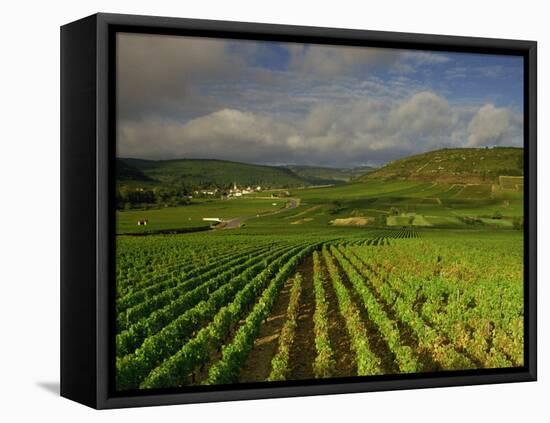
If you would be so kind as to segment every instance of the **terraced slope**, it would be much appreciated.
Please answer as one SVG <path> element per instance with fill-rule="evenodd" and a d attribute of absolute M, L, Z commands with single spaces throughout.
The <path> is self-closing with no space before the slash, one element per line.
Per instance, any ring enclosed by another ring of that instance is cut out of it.
<path fill-rule="evenodd" d="M 443 149 L 403 158 L 389 163 L 382 167 L 362 176 L 360 180 L 383 179 L 399 179 L 467 184 L 487 184 L 498 183 L 498 176 L 523 176 L 523 148 L 496 147 L 494 148 L 475 148 Z"/>

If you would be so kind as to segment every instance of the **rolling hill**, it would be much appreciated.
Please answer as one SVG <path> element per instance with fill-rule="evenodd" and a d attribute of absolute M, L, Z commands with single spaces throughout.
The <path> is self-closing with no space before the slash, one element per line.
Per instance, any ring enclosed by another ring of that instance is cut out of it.
<path fill-rule="evenodd" d="M 467 184 L 487 184 L 498 183 L 499 176 L 523 176 L 523 148 L 495 147 L 493 148 L 467 148 L 443 149 L 407 157 L 390 162 L 380 168 L 362 167 L 349 169 L 299 165 L 269 166 L 210 159 L 149 160 L 126 158 L 117 158 L 117 182 L 127 185 L 174 187 L 184 185 L 198 187 L 225 187 L 235 183 L 240 186 L 261 186 L 265 188 L 292 188 L 319 185 L 345 183 L 351 181 L 368 181 L 374 179 L 399 180 Z"/>
<path fill-rule="evenodd" d="M 144 182 L 148 182 L 152 181 L 151 178 L 147 177 L 143 172 L 136 167 L 131 165 L 120 159 L 116 159 L 117 179 L 119 181 L 129 181 Z"/>
<path fill-rule="evenodd" d="M 366 181 L 373 179 L 394 179 L 466 184 L 487 184 L 497 182 L 499 176 L 505 175 L 510 176 L 523 176 L 523 148 L 495 147 L 493 148 L 473 148 L 443 149 L 407 157 L 388 163 L 382 167 L 364 175 L 359 179 Z"/>
<path fill-rule="evenodd" d="M 258 165 L 210 159 L 194 159 L 162 160 L 158 161 L 126 158 L 118 158 L 117 163 L 117 182 L 149 182 L 149 184 L 161 184 L 165 186 L 187 185 L 192 186 L 226 186 L 235 183 L 240 186 L 261 186 L 267 188 L 287 188 L 311 185 L 310 181 L 296 174 L 289 168 Z"/>

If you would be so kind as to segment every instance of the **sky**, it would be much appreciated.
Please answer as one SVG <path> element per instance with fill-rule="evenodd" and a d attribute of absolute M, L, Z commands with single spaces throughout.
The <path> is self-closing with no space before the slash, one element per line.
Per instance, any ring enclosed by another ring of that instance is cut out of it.
<path fill-rule="evenodd" d="M 321 45 L 142 34 L 118 33 L 117 40 L 117 156 L 150 159 L 207 158 L 276 165 L 293 164 L 337 167 L 376 166 L 405 156 L 442 148 L 496 146 L 523 146 L 523 61 L 522 57 L 443 52 Z"/>

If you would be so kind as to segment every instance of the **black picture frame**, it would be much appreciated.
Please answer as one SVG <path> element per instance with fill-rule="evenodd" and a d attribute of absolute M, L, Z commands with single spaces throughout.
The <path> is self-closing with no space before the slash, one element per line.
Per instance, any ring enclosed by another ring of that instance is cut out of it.
<path fill-rule="evenodd" d="M 537 232 L 536 166 L 537 112 L 537 42 L 527 41 L 278 25 L 98 13 L 61 27 L 61 396 L 98 409 L 344 393 L 532 381 L 537 379 L 536 272 Z M 114 229 L 113 187 L 114 173 L 115 97 L 113 64 L 115 60 L 114 34 L 118 31 L 204 36 L 225 38 L 286 41 L 309 43 L 419 49 L 425 50 L 520 55 L 524 57 L 524 70 L 525 220 L 525 324 L 524 367 L 520 368 L 446 372 L 437 374 L 420 374 L 299 382 L 284 382 L 210 387 L 201 391 L 185 392 L 179 389 L 118 394 L 113 390 L 112 381 L 114 361 L 111 356 L 113 350 L 112 321 Z"/>

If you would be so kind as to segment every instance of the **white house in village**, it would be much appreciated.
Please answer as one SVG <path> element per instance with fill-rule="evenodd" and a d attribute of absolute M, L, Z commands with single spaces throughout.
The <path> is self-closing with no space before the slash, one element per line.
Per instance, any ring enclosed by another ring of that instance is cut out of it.
<path fill-rule="evenodd" d="M 199 195 L 197 194 L 208 195 L 216 195 L 219 191 L 219 189 L 215 188 L 217 189 L 211 190 L 202 190 L 200 191 L 196 190 L 195 189 L 194 194 Z"/>
<path fill-rule="evenodd" d="M 241 196 L 250 194 L 254 192 L 253 188 L 249 186 L 245 188 L 239 188 L 236 183 L 234 183 L 233 188 L 230 189 L 228 197 L 241 197 Z M 261 186 L 257 186 L 259 187 L 256 187 L 256 191 L 261 190 Z"/>

